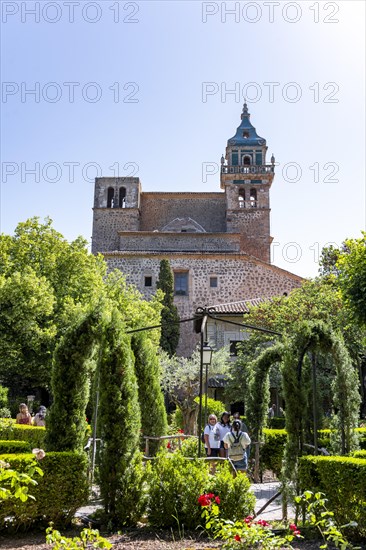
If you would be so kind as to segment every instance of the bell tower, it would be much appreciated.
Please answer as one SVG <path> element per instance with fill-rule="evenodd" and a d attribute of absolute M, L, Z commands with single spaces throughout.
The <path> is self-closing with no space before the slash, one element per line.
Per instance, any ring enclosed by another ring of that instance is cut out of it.
<path fill-rule="evenodd" d="M 250 120 L 250 115 L 245 101 L 241 117 L 241 122 L 234 136 L 227 141 L 226 155 L 221 157 L 221 173 L 220 184 L 226 194 L 226 227 L 228 233 L 241 233 L 241 250 L 269 263 L 270 259 L 270 246 L 272 239 L 270 235 L 270 205 L 269 194 L 274 174 L 275 157 L 272 155 L 270 164 L 266 164 L 267 145 L 266 140 L 258 135 Z"/>

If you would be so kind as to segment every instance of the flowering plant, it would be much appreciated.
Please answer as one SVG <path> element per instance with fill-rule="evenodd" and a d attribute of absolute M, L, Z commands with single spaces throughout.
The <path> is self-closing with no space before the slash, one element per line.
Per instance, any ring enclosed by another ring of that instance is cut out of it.
<path fill-rule="evenodd" d="M 250 549 L 255 547 L 264 550 L 271 550 L 286 547 L 290 547 L 292 539 L 301 537 L 299 530 L 295 524 L 290 524 L 288 533 L 283 536 L 276 536 L 272 531 L 269 523 L 261 519 L 256 521 L 252 515 L 248 516 L 242 520 L 234 521 L 220 519 L 220 498 L 212 493 L 199 495 L 198 504 L 203 508 L 201 516 L 205 522 L 204 528 L 215 538 L 223 540 L 225 544 L 221 547 L 226 550 L 235 550 Z"/>

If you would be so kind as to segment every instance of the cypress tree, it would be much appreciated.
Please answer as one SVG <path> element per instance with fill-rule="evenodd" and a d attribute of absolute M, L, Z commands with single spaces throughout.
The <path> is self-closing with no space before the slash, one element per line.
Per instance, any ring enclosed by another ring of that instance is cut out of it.
<path fill-rule="evenodd" d="M 116 309 L 112 313 L 112 321 L 106 326 L 103 338 L 100 368 L 100 422 L 103 445 L 101 450 L 100 481 L 101 495 L 103 499 L 107 518 L 113 528 L 134 524 L 139 520 L 143 511 L 144 503 L 142 458 L 139 449 L 140 430 L 141 424 L 137 382 L 134 370 L 134 361 L 129 338 L 123 333 L 120 315 Z"/>
<path fill-rule="evenodd" d="M 159 436 L 166 435 L 167 431 L 167 419 L 162 390 L 160 384 L 160 364 L 153 345 L 151 341 L 146 334 L 138 333 L 132 336 L 131 345 L 135 358 L 135 372 L 137 377 L 139 400 L 141 412 L 142 430 L 142 435 Z M 149 441 L 149 453 L 154 455 L 158 447 L 157 442 Z"/>
<path fill-rule="evenodd" d="M 66 332 L 55 350 L 51 380 L 52 392 L 54 400 L 47 417 L 46 446 L 48 450 L 57 451 L 81 451 L 83 448 L 87 424 L 85 414 L 86 407 L 88 402 L 91 364 L 90 359 L 97 341 L 97 327 L 99 319 L 97 311 L 84 315 Z"/>
<path fill-rule="evenodd" d="M 161 325 L 162 323 L 160 345 L 163 350 L 167 352 L 170 357 L 174 355 L 178 346 L 180 332 L 178 311 L 173 302 L 174 296 L 174 290 L 173 275 L 168 259 L 163 259 L 160 263 L 159 277 L 157 283 L 157 288 L 161 289 L 164 293 L 162 301 L 163 306 L 161 314 Z"/>

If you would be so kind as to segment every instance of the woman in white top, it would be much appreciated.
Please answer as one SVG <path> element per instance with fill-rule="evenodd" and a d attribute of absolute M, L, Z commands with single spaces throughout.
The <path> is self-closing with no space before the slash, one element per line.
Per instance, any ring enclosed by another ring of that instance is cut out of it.
<path fill-rule="evenodd" d="M 225 458 L 226 454 L 224 446 L 224 438 L 227 433 L 230 432 L 231 427 L 230 420 L 230 413 L 226 411 L 221 415 L 220 421 L 217 424 L 215 429 L 218 431 L 220 438 L 220 445 L 219 456 Z"/>
<path fill-rule="evenodd" d="M 220 443 L 220 437 L 218 432 L 219 431 L 215 429 L 217 424 L 217 418 L 215 414 L 211 414 L 208 419 L 208 423 L 204 430 L 205 450 L 207 456 L 218 457 L 219 453 Z"/>

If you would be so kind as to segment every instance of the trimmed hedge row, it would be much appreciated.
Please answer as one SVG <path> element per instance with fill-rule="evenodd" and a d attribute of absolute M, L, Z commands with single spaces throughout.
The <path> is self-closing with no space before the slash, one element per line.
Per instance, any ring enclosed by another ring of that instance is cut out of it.
<path fill-rule="evenodd" d="M 353 451 L 355 452 L 351 453 L 351 456 L 355 458 L 359 458 L 366 459 L 366 450 L 360 450 L 358 451 Z"/>
<path fill-rule="evenodd" d="M 272 470 L 277 476 L 281 472 L 284 449 L 287 437 L 287 432 L 283 429 L 273 430 L 275 429 L 263 429 L 264 444 L 260 449 L 260 467 L 263 472 L 265 469 Z M 252 446 L 252 454 L 254 450 Z"/>
<path fill-rule="evenodd" d="M 29 442 L 25 441 L 13 440 L 0 440 L 0 454 L 17 453 L 27 453 L 31 452 L 32 448 Z"/>
<path fill-rule="evenodd" d="M 32 448 L 44 448 L 44 443 L 46 431 L 45 427 L 40 427 L 25 425 L 9 423 L 5 422 L 0 422 L 0 440 L 14 440 L 25 441 L 29 443 Z"/>
<path fill-rule="evenodd" d="M 70 523 L 77 509 L 86 503 L 88 498 L 87 467 L 87 457 L 82 454 L 70 452 L 49 452 L 39 464 L 44 473 L 44 477 L 36 476 L 37 486 L 30 486 L 29 491 L 37 500 L 30 499 L 24 503 L 17 501 L 3 501 L 0 510 L 0 527 L 5 528 L 29 528 L 33 523 L 46 524 L 52 520 L 57 526 L 64 526 Z M 0 459 L 8 463 L 13 468 L 22 471 L 34 460 L 33 454 L 2 454 Z"/>
<path fill-rule="evenodd" d="M 307 456 L 300 458 L 299 465 L 299 479 L 301 490 L 322 491 L 328 500 L 327 507 L 334 512 L 337 521 L 341 526 L 352 521 L 356 521 L 358 525 L 356 529 L 358 535 L 362 537 L 366 537 L 366 459 L 349 457 L 334 456 L 330 457 Z"/>

